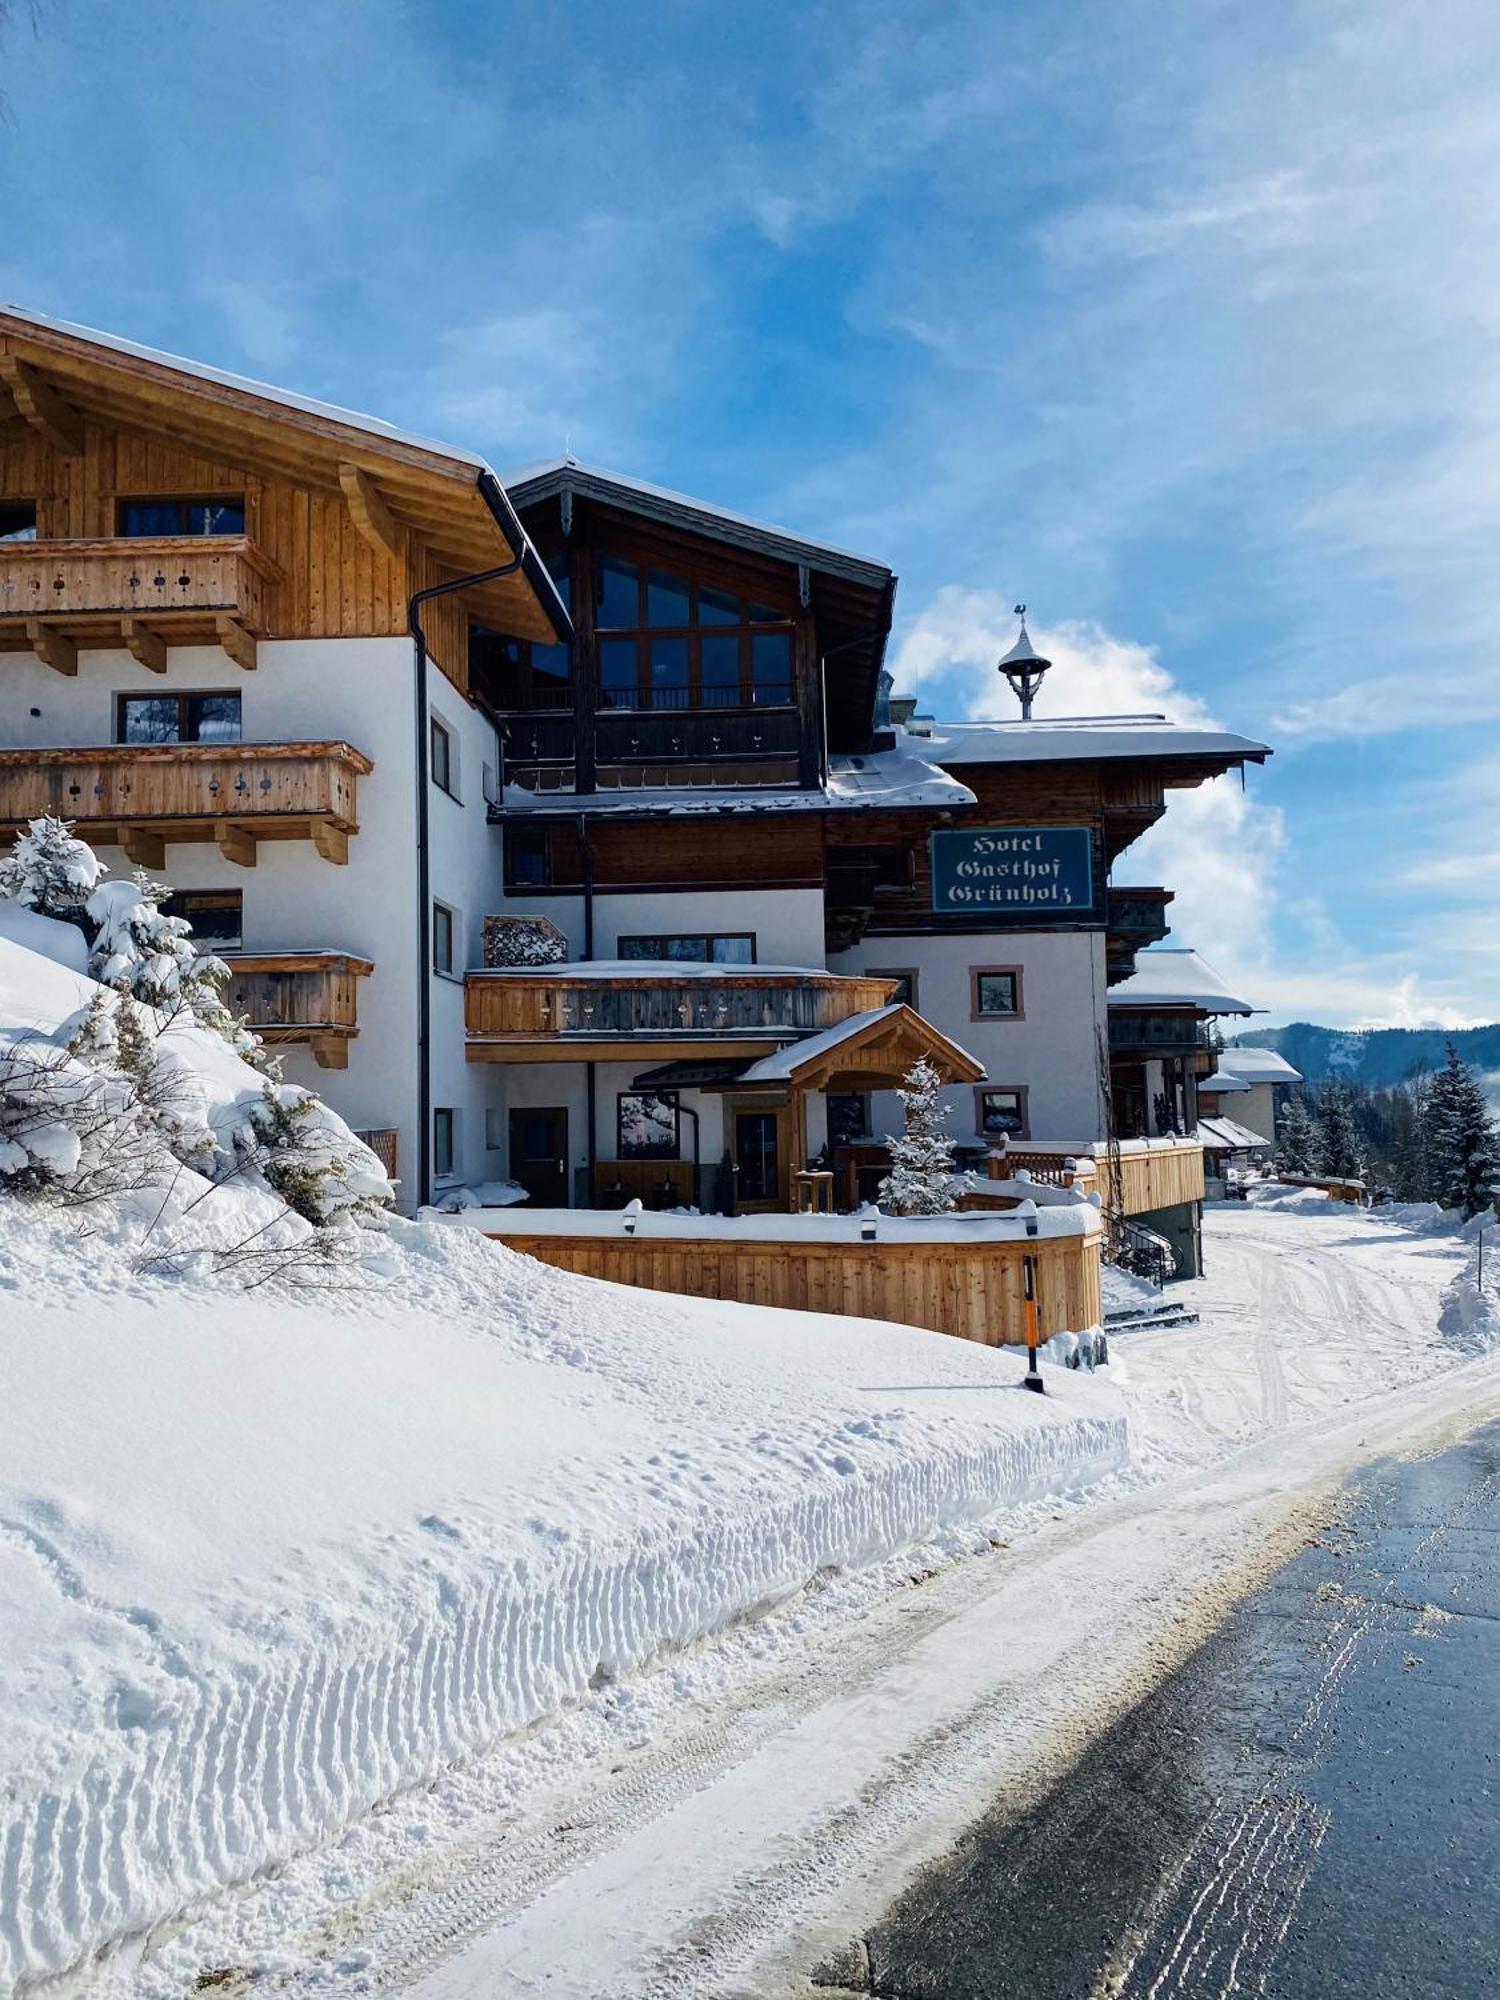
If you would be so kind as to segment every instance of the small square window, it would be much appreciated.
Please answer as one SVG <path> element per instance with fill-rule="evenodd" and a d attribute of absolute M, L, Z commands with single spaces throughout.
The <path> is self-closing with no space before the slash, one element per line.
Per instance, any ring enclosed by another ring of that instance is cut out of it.
<path fill-rule="evenodd" d="M 0 502 L 0 543 L 34 541 L 37 536 L 37 511 L 34 503 L 5 500 Z"/>
<path fill-rule="evenodd" d="M 435 901 L 433 907 L 432 948 L 433 970 L 440 973 L 451 974 L 454 970 L 455 918 L 453 910 Z"/>
<path fill-rule="evenodd" d="M 896 987 L 887 1004 L 901 1004 L 917 1010 L 918 975 L 915 969 L 870 968 L 864 977 L 889 981 Z"/>
<path fill-rule="evenodd" d="M 441 722 L 433 717 L 430 726 L 430 762 L 432 782 L 451 797 L 457 799 L 456 760 L 453 733 Z"/>
<path fill-rule="evenodd" d="M 982 1136 L 989 1138 L 1014 1138 L 1027 1136 L 1027 1092 L 1025 1087 L 995 1087 L 981 1089 L 976 1093 L 979 1129 Z"/>
<path fill-rule="evenodd" d="M 451 1178 L 455 1172 L 457 1113 L 453 1108 L 434 1108 L 433 1117 L 433 1172 L 436 1179 Z"/>
<path fill-rule="evenodd" d="M 540 826 L 511 825 L 506 827 L 504 835 L 504 855 L 506 884 L 519 887 L 544 887 L 551 881 L 549 832 L 547 828 Z"/>
<path fill-rule="evenodd" d="M 971 974 L 971 1019 L 1021 1018 L 1021 974 L 1018 968 L 992 968 L 974 968 Z"/>
<path fill-rule="evenodd" d="M 826 1101 L 828 1136 L 831 1147 L 854 1145 L 870 1135 L 870 1101 L 867 1092 L 837 1092 L 828 1094 Z"/>

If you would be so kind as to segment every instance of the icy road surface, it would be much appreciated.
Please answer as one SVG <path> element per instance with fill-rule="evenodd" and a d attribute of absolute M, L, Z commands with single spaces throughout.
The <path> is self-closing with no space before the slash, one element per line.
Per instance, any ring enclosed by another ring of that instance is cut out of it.
<path fill-rule="evenodd" d="M 545 1994 L 556 2000 L 804 1993 L 806 1971 L 879 1916 L 916 1867 L 942 1853 L 978 1810 L 1006 1792 L 1020 1802 L 1182 1659 L 1243 1591 L 1299 1543 L 1311 1510 L 1352 1464 L 1416 1440 L 1457 1434 L 1500 1411 L 1500 1358 L 1458 1354 L 1436 1334 L 1442 1292 L 1473 1252 L 1452 1236 L 1414 1234 L 1380 1218 L 1297 1202 L 1213 1211 L 1207 1221 L 1209 1277 L 1175 1292 L 1204 1315 L 1200 1327 L 1120 1338 L 1114 1377 L 1129 1398 L 1134 1482 L 1075 1506 L 1023 1515 L 988 1555 L 827 1582 L 826 1602 L 791 1606 L 606 1691 L 563 1722 L 455 1773 L 231 1905 L 215 1904 L 118 1981 L 135 1994 L 177 1994 L 205 1973 L 254 1976 L 258 1993 L 403 1992 L 438 2000 Z"/>

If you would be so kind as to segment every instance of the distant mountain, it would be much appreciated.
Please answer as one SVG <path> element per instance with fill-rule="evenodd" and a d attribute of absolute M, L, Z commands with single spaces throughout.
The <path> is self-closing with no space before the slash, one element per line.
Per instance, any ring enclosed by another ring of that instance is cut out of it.
<path fill-rule="evenodd" d="M 1500 1023 L 1466 1030 L 1410 1029 L 1345 1030 L 1298 1022 L 1283 1028 L 1247 1031 L 1233 1038 L 1235 1045 L 1272 1046 L 1314 1085 L 1336 1075 L 1377 1088 L 1402 1082 L 1421 1069 L 1435 1070 L 1443 1064 L 1450 1039 L 1464 1059 L 1492 1085 L 1500 1076 Z"/>

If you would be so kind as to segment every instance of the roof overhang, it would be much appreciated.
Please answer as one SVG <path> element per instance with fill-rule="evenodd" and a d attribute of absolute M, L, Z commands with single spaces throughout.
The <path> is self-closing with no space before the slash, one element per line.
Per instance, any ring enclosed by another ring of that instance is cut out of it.
<path fill-rule="evenodd" d="M 92 423 L 166 439 L 188 452 L 267 477 L 281 478 L 341 500 L 366 539 L 417 569 L 431 565 L 431 582 L 495 568 L 520 558 L 515 572 L 469 593 L 475 614 L 513 634 L 546 643 L 570 635 L 569 616 L 498 478 L 481 458 L 403 433 L 380 421 L 60 320 L 0 307 L 0 440 L 34 430 L 66 457 L 81 451 L 85 426 Z"/>

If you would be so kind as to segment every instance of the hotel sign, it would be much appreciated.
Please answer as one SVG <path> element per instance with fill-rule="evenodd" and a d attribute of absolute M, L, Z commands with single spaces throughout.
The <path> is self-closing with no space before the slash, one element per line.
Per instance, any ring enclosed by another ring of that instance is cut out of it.
<path fill-rule="evenodd" d="M 1094 904 L 1091 830 L 1086 827 L 997 827 L 934 831 L 930 836 L 933 910 L 940 914 L 982 914 L 1016 918 L 1093 914 Z"/>

